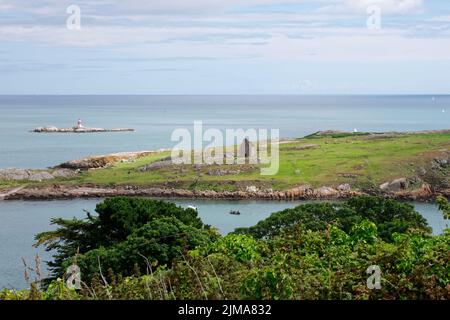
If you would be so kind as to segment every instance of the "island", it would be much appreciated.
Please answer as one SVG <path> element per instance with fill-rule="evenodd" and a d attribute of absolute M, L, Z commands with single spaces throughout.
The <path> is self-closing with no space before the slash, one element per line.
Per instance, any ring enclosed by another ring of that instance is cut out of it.
<path fill-rule="evenodd" d="M 85 127 L 82 123 L 81 119 L 78 119 L 77 123 L 74 127 L 70 128 L 60 128 L 53 126 L 48 126 L 35 128 L 30 132 L 41 133 L 93 133 L 114 132 L 131 132 L 135 129 L 127 128 L 115 128 L 111 129 L 99 128 Z"/>
<path fill-rule="evenodd" d="M 396 199 L 429 201 L 440 195 L 450 198 L 450 129 L 436 131 L 376 133 L 324 131 L 314 133 L 305 137 L 280 141 L 280 171 L 273 176 L 260 176 L 260 167 L 264 164 L 178 164 L 171 161 L 171 151 L 166 149 L 94 156 L 67 162 L 46 170 L 0 169 L 0 198 L 5 200 L 62 199 L 118 196 L 180 197 L 185 198 L 289 200 L 316 199 L 344 199 L 359 195 L 377 195 Z"/>
<path fill-rule="evenodd" d="M 92 133 L 113 132 L 130 132 L 134 131 L 134 129 L 128 128 L 115 128 L 111 129 L 99 128 L 59 128 L 52 126 L 48 126 L 44 127 L 39 127 L 32 130 L 32 132 L 39 133 Z"/>

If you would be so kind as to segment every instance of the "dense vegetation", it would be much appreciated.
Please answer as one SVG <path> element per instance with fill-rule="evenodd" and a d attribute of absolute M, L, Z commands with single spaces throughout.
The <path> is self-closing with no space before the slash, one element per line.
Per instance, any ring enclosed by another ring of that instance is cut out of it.
<path fill-rule="evenodd" d="M 339 229 L 347 233 L 351 232 L 355 225 L 359 225 L 365 221 L 370 222 L 376 225 L 378 237 L 387 242 L 392 242 L 394 233 L 398 232 L 403 233 L 411 229 L 416 229 L 431 232 L 426 221 L 419 213 L 415 212 L 412 205 L 405 203 L 401 203 L 394 200 L 375 197 L 356 197 L 342 203 L 319 203 L 302 205 L 292 209 L 287 209 L 273 214 L 268 218 L 249 228 L 235 230 L 238 233 L 249 234 L 259 239 L 271 237 L 278 234 L 291 231 L 301 225 L 303 228 L 314 231 L 326 230 L 330 224 Z"/>
<path fill-rule="evenodd" d="M 36 235 L 37 245 L 45 244 L 48 250 L 56 250 L 55 260 L 49 264 L 53 271 L 54 278 L 63 277 L 65 271 L 75 260 L 86 278 L 90 279 L 94 274 L 99 272 L 99 263 L 105 271 L 111 269 L 126 275 L 132 274 L 136 268 L 144 270 L 148 261 L 157 261 L 161 265 L 170 265 L 173 260 L 189 250 L 202 244 L 211 242 L 218 235 L 202 223 L 195 210 L 181 208 L 172 203 L 136 198 L 117 197 L 106 200 L 96 206 L 97 216 L 93 216 L 88 212 L 86 220 L 79 220 L 53 219 L 52 223 L 60 226 L 55 230 Z"/>
<path fill-rule="evenodd" d="M 59 227 L 56 231 L 46 232 L 37 236 L 38 244 L 45 244 L 47 248 L 56 250 L 53 266 L 54 278 L 45 286 L 33 285 L 31 290 L 0 292 L 0 299 L 446 299 L 450 298 L 450 233 L 448 229 L 440 236 L 432 236 L 426 222 L 410 205 L 376 197 L 358 197 L 339 204 L 323 203 L 309 204 L 276 213 L 253 227 L 241 229 L 224 237 L 202 223 L 194 210 L 181 208 L 166 202 L 121 197 L 107 200 L 97 206 L 95 217 L 89 214 L 86 220 L 53 220 Z M 75 262 L 81 267 L 83 284 L 80 290 L 68 289 L 63 281 L 65 268 Z M 381 289 L 368 289 L 368 267 L 375 265 L 381 269 Z M 448 211 L 448 202 L 442 197 L 440 206 Z"/>

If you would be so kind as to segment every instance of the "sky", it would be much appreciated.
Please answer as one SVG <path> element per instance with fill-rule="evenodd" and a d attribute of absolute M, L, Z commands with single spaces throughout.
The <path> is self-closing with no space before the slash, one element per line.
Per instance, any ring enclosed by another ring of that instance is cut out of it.
<path fill-rule="evenodd" d="M 450 1 L 444 0 L 140 0 L 0 0 L 0 94 L 450 94 Z"/>

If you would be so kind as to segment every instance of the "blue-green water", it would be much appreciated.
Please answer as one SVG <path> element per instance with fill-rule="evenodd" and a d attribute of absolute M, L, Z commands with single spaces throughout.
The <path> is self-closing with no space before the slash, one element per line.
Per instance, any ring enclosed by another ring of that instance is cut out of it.
<path fill-rule="evenodd" d="M 0 96 L 0 167 L 41 168 L 56 165 L 62 162 L 91 155 L 128 151 L 149 150 L 172 147 L 175 143 L 170 140 L 172 131 L 178 128 L 192 129 L 194 120 L 203 120 L 205 128 L 279 129 L 281 137 L 300 137 L 316 131 L 331 129 L 352 131 L 355 127 L 360 131 L 412 131 L 450 128 L 450 96 L 416 96 Z M 21 201 L 0 202 L 0 287 L 24 287 L 23 272 L 21 256 L 31 265 L 36 252 L 48 259 L 48 253 L 32 248 L 33 236 L 39 232 L 48 230 L 50 217 L 81 217 L 84 209 L 93 210 L 97 200 L 70 200 L 64 201 L 25 202 Z M 224 234 L 238 227 L 254 225 L 258 221 L 265 218 L 272 212 L 297 205 L 297 202 L 231 201 L 197 201 L 176 201 L 181 205 L 194 204 L 198 206 L 200 215 L 205 222 L 218 228 Z M 135 132 L 95 134 L 35 134 L 28 131 L 36 127 L 50 125 L 61 127 L 72 127 L 80 117 L 86 126 L 110 128 L 124 127 L 137 129 Z M 435 206 L 427 204 L 415 204 L 418 211 L 426 217 L 436 233 L 443 229 L 444 223 Z M 239 216 L 229 215 L 230 209 L 238 209 L 243 213 Z"/>
<path fill-rule="evenodd" d="M 172 147 L 176 144 L 169 139 L 173 130 L 179 128 L 189 128 L 192 132 L 193 120 L 203 120 L 205 128 L 212 127 L 223 130 L 227 128 L 251 128 L 280 129 L 281 137 L 300 137 L 316 131 L 331 129 L 352 131 L 355 127 L 360 131 L 407 131 L 450 128 L 450 96 L 428 96 L 421 96 L 0 96 L 0 167 L 42 168 L 58 164 L 65 161 L 91 155 L 126 151 L 149 150 Z M 53 125 L 59 127 L 72 127 L 80 117 L 86 126 L 110 128 L 123 127 L 134 128 L 137 132 L 92 134 L 35 134 L 28 131 L 39 126 Z"/>
<path fill-rule="evenodd" d="M 22 288 L 26 285 L 23 276 L 23 269 L 21 258 L 25 258 L 29 266 L 34 266 L 34 256 L 38 253 L 45 260 L 50 259 L 50 255 L 41 249 L 36 249 L 32 247 L 34 235 L 52 228 L 49 224 L 51 217 L 62 217 L 69 218 L 76 217 L 81 218 L 85 216 L 83 209 L 94 212 L 95 206 L 100 200 L 89 200 L 75 199 L 77 200 L 51 201 L 8 201 L 0 202 L 0 288 L 6 287 L 11 288 Z M 270 213 L 293 207 L 305 202 L 295 201 L 290 202 L 284 201 L 227 201 L 205 200 L 171 200 L 182 206 L 194 205 L 198 207 L 199 214 L 204 222 L 218 228 L 221 233 L 225 234 L 232 231 L 236 228 L 251 226 L 270 215 Z M 441 233 L 445 226 L 442 216 L 433 204 L 414 203 L 416 209 L 425 217 L 435 233 Z M 233 209 L 237 209 L 242 213 L 238 216 L 228 214 Z"/>

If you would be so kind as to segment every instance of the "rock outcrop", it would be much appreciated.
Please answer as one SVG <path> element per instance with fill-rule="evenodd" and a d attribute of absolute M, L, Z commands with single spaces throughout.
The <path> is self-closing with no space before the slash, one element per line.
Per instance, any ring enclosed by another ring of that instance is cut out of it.
<path fill-rule="evenodd" d="M 68 178 L 76 176 L 77 172 L 70 170 L 64 169 L 60 169 L 52 171 L 32 170 L 24 169 L 11 168 L 7 169 L 0 169 L 0 180 L 15 181 L 40 181 L 49 180 L 57 178 Z"/>
<path fill-rule="evenodd" d="M 111 154 L 109 155 L 93 156 L 71 161 L 66 162 L 59 165 L 58 168 L 77 169 L 83 170 L 107 167 L 114 164 L 118 162 L 131 162 L 135 160 L 149 155 L 155 153 L 155 151 L 141 151 L 139 152 L 128 152 Z"/>
<path fill-rule="evenodd" d="M 432 169 L 444 169 L 450 166 L 450 156 L 447 157 L 442 157 L 433 159 L 431 166 Z"/>
<path fill-rule="evenodd" d="M 351 188 L 350 184 L 346 183 L 344 184 L 342 184 L 337 187 L 337 191 L 338 190 L 342 192 L 347 192 L 351 190 Z"/>
<path fill-rule="evenodd" d="M 384 192 L 394 192 L 407 189 L 409 185 L 409 183 L 407 179 L 405 178 L 398 178 L 400 179 L 396 179 L 390 182 L 386 182 L 380 185 L 380 189 Z"/>
<path fill-rule="evenodd" d="M 134 131 L 134 129 L 128 128 L 116 128 L 112 129 L 96 128 L 89 128 L 85 127 L 79 128 L 75 127 L 73 128 L 59 128 L 52 126 L 47 126 L 45 127 L 39 127 L 32 130 L 32 132 L 39 133 L 92 133 L 113 132 L 127 132 Z"/>
<path fill-rule="evenodd" d="M 163 168 L 172 166 L 173 162 L 170 156 L 151 163 L 139 168 L 138 170 L 142 172 L 149 171 L 158 170 Z"/>
<path fill-rule="evenodd" d="M 430 184 L 426 183 L 422 183 L 422 184 L 419 188 L 412 190 L 404 190 L 391 193 L 388 195 L 396 199 L 409 200 L 419 200 L 419 201 L 432 199 L 436 195 L 440 194 L 448 197 L 450 194 L 449 190 L 442 190 L 436 191 Z"/>
<path fill-rule="evenodd" d="M 241 173 L 241 170 L 225 169 L 213 169 L 215 170 L 210 170 L 208 171 L 208 175 L 216 176 L 233 175 Z"/>
<path fill-rule="evenodd" d="M 314 190 L 314 194 L 316 198 L 320 199 L 324 199 L 335 198 L 339 193 L 339 191 L 333 188 L 324 186 Z"/>

